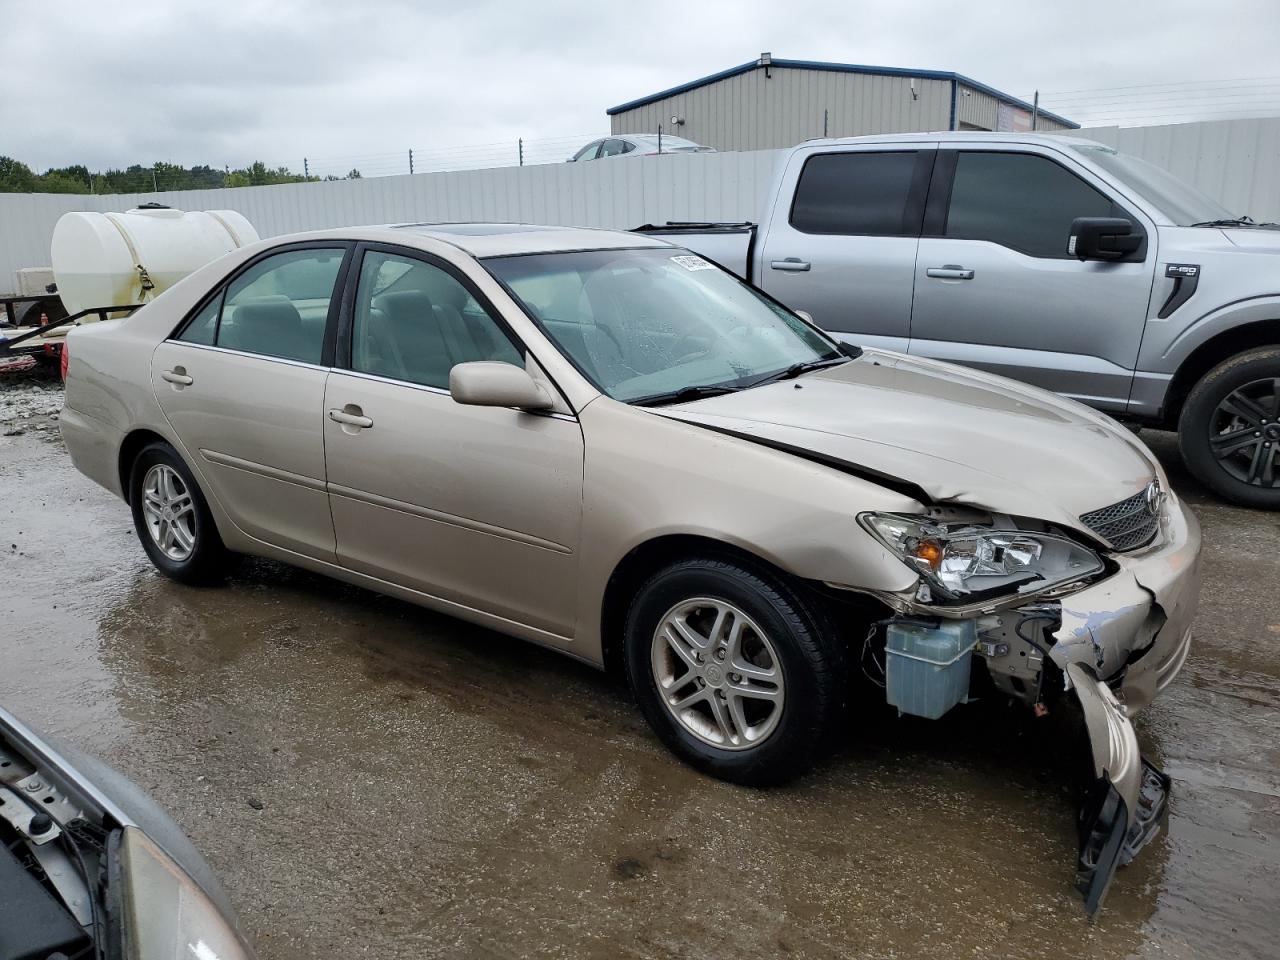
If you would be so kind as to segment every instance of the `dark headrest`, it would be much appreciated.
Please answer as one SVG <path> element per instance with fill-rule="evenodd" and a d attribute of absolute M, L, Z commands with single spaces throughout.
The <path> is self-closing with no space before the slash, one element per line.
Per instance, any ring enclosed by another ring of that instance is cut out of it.
<path fill-rule="evenodd" d="M 293 303 L 286 299 L 271 300 L 245 302 L 236 308 L 235 319 L 237 324 L 268 327 L 278 330 L 282 328 L 301 328 L 302 318 Z"/>
<path fill-rule="evenodd" d="M 390 317 L 397 320 L 430 317 L 432 313 L 433 303 L 428 295 L 419 291 L 398 291 L 386 293 L 376 298 L 376 306 Z"/>

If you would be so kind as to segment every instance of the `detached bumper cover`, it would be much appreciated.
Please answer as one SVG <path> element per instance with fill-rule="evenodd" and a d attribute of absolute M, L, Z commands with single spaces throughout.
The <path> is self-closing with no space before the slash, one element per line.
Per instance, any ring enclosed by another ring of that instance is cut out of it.
<path fill-rule="evenodd" d="M 1158 831 L 1166 812 L 1171 779 L 1141 757 L 1135 731 L 1124 709 L 1106 684 L 1089 676 L 1083 667 L 1072 663 L 1067 669 L 1083 711 L 1092 747 L 1095 777 L 1079 816 L 1080 850 L 1076 886 L 1084 899 L 1086 911 L 1091 917 L 1098 911 L 1117 868 L 1130 862 Z"/>
<path fill-rule="evenodd" d="M 1061 624 L 1049 654 L 1063 671 L 1080 704 L 1089 734 L 1095 779 L 1080 815 L 1080 857 L 1076 883 L 1090 915 L 1098 911 L 1116 869 L 1131 860 L 1158 831 L 1167 808 L 1170 778 L 1142 759 L 1131 717 L 1146 706 L 1180 671 L 1188 656 L 1193 620 L 1200 592 L 1200 529 L 1195 517 L 1179 501 L 1170 500 L 1157 546 L 1134 555 L 1116 558 L 1120 569 L 1110 578 L 1061 600 Z"/>

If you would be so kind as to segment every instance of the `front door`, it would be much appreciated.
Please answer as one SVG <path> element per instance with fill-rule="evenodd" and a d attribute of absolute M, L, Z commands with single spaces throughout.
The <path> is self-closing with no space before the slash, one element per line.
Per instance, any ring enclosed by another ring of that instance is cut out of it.
<path fill-rule="evenodd" d="M 1064 160 L 1042 154 L 977 145 L 939 153 L 916 267 L 910 353 L 966 364 L 1025 381 L 1114 412 L 1125 411 L 1152 290 L 1155 229 L 1139 213 L 1112 199 L 1083 169 L 1071 169 Z M 1071 224 L 1075 217 L 1128 217 L 1149 238 L 1130 262 L 1081 262 L 1067 252 Z"/>
<path fill-rule="evenodd" d="M 583 437 L 577 420 L 565 414 L 532 414 L 513 409 L 456 404 L 448 392 L 449 372 L 455 363 L 494 359 L 524 366 L 523 350 L 482 295 L 458 271 L 441 261 L 387 247 L 363 251 L 351 313 L 349 361 L 330 375 L 324 401 L 327 471 L 339 562 L 351 569 L 564 638 L 573 635 L 583 472 Z"/>
<path fill-rule="evenodd" d="M 160 344 L 152 357 L 152 381 L 156 398 L 191 462 L 208 483 L 208 490 L 240 529 L 265 543 L 333 562 L 334 537 L 325 485 L 322 413 L 328 366 L 325 360 L 326 330 L 338 311 L 333 293 L 348 251 L 345 245 L 303 246 L 271 253 L 251 263 L 198 307 L 176 335 Z"/>
<path fill-rule="evenodd" d="M 808 312 L 819 326 L 847 341 L 906 352 L 908 344 L 914 266 L 928 180 L 934 154 L 931 144 L 922 149 L 901 150 L 871 147 L 833 152 L 828 147 L 794 152 L 783 176 L 780 196 L 795 195 L 789 211 L 776 210 L 766 230 L 759 268 L 760 287 L 791 308 Z"/>

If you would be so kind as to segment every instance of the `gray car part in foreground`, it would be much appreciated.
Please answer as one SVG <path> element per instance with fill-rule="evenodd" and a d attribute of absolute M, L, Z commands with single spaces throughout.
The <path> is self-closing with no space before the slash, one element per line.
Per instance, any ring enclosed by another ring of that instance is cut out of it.
<path fill-rule="evenodd" d="M 118 957 L 122 960 L 252 960 L 254 954 L 238 929 L 231 908 L 211 870 L 178 826 L 138 787 L 102 762 L 43 736 L 0 707 L 0 836 L 13 858 L 0 864 L 0 958 L 53 955 L 55 951 L 89 951 L 88 955 Z"/>

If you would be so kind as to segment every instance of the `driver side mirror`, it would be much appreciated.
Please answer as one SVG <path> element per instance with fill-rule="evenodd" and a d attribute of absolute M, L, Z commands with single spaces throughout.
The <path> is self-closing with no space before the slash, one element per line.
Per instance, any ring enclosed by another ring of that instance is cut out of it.
<path fill-rule="evenodd" d="M 1128 258 L 1140 249 L 1145 238 L 1141 231 L 1135 232 L 1135 226 L 1130 220 L 1122 218 L 1082 217 L 1072 221 L 1067 249 L 1068 254 L 1082 261 L 1096 260 L 1105 261 L 1116 261 Z"/>
<path fill-rule="evenodd" d="M 496 361 L 474 361 L 455 365 L 449 373 L 450 396 L 458 403 L 478 406 L 513 407 L 528 411 L 548 410 L 553 408 L 554 400 L 544 388 L 538 384 L 526 370 L 511 363 Z"/>

